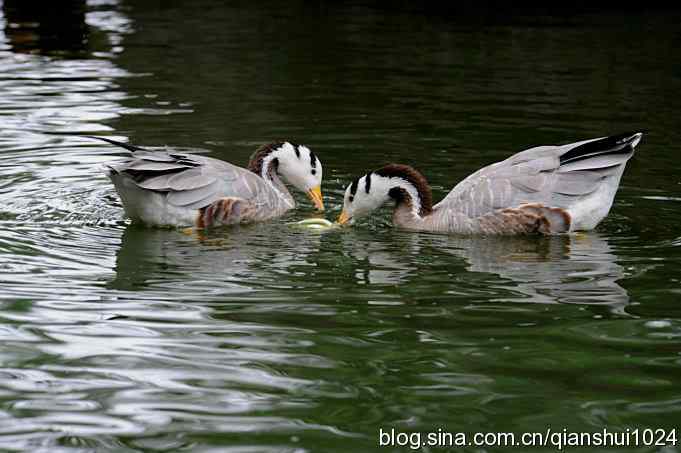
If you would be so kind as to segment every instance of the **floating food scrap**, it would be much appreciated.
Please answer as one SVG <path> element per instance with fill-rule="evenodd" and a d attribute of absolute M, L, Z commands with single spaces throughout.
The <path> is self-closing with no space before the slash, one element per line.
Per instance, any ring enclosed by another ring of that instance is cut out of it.
<path fill-rule="evenodd" d="M 295 223 L 294 225 L 312 229 L 327 229 L 332 228 L 337 225 L 327 219 L 321 218 L 309 218 L 311 219 L 306 219 Z"/>

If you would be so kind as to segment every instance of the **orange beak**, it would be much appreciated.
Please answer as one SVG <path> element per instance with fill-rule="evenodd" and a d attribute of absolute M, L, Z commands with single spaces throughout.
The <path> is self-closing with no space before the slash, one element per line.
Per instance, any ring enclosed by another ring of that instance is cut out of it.
<path fill-rule="evenodd" d="M 340 215 L 336 221 L 338 224 L 343 225 L 347 223 L 350 219 L 350 215 L 349 217 L 345 210 L 343 210 Z"/>
<path fill-rule="evenodd" d="M 324 211 L 324 207 L 321 189 L 322 187 L 318 186 L 310 190 L 306 193 L 315 206 L 316 209 L 320 211 Z"/>

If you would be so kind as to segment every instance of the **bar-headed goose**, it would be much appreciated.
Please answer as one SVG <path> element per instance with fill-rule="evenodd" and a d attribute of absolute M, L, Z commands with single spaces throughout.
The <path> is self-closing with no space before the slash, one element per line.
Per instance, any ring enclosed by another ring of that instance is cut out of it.
<path fill-rule="evenodd" d="M 319 211 L 324 209 L 321 191 L 322 163 L 308 147 L 287 142 L 272 143 L 261 147 L 252 155 L 247 170 L 227 162 L 200 155 L 171 151 L 153 151 L 102 137 L 91 137 L 105 141 L 128 150 L 132 154 L 126 160 L 108 165 L 108 173 L 121 199 L 126 215 L 134 221 L 153 226 L 193 226 L 200 228 L 268 220 L 280 216 L 295 206 L 295 201 L 280 178 L 307 194 Z"/>
<path fill-rule="evenodd" d="M 439 203 L 433 206 L 431 190 L 426 180 L 418 171 L 406 165 L 390 164 L 356 179 L 346 188 L 343 211 L 337 221 L 342 224 L 350 223 L 376 209 L 391 199 L 396 203 L 393 220 L 396 226 L 414 230 L 467 234 L 508 234 L 537 233 L 552 234 L 593 229 L 609 212 L 627 161 L 634 155 L 634 149 L 641 139 L 643 133 L 629 133 L 557 146 L 540 146 L 520 152 L 503 161 L 484 167 L 463 180 Z"/>

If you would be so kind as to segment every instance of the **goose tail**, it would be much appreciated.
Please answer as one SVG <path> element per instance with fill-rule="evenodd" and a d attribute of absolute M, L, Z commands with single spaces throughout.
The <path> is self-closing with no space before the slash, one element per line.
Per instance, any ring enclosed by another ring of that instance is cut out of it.
<path fill-rule="evenodd" d="M 636 146 L 640 143 L 643 136 L 642 132 L 620 134 L 579 143 L 560 156 L 560 164 L 557 170 L 556 181 L 552 191 L 563 196 L 567 195 L 574 201 L 568 209 L 572 217 L 570 231 L 593 229 L 609 212 L 619 185 L 620 180 L 628 161 L 634 154 Z"/>
<path fill-rule="evenodd" d="M 643 132 L 630 132 L 578 143 L 560 156 L 559 172 L 582 170 L 592 170 L 603 168 L 615 167 L 625 163 L 633 156 L 635 149 L 643 137 Z"/>

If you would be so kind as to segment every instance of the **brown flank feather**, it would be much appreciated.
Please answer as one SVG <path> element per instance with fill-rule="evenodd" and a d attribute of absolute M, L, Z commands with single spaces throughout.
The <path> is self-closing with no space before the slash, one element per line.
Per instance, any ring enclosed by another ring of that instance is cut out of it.
<path fill-rule="evenodd" d="M 432 212 L 432 191 L 425 177 L 419 172 L 410 166 L 401 164 L 397 164 L 391 163 L 373 172 L 379 176 L 395 178 L 401 178 L 412 184 L 416 189 L 420 199 L 420 203 L 421 207 L 419 213 L 421 217 L 428 215 Z M 404 201 L 409 202 L 409 195 L 404 191 L 391 191 L 391 196 L 399 203 Z"/>

